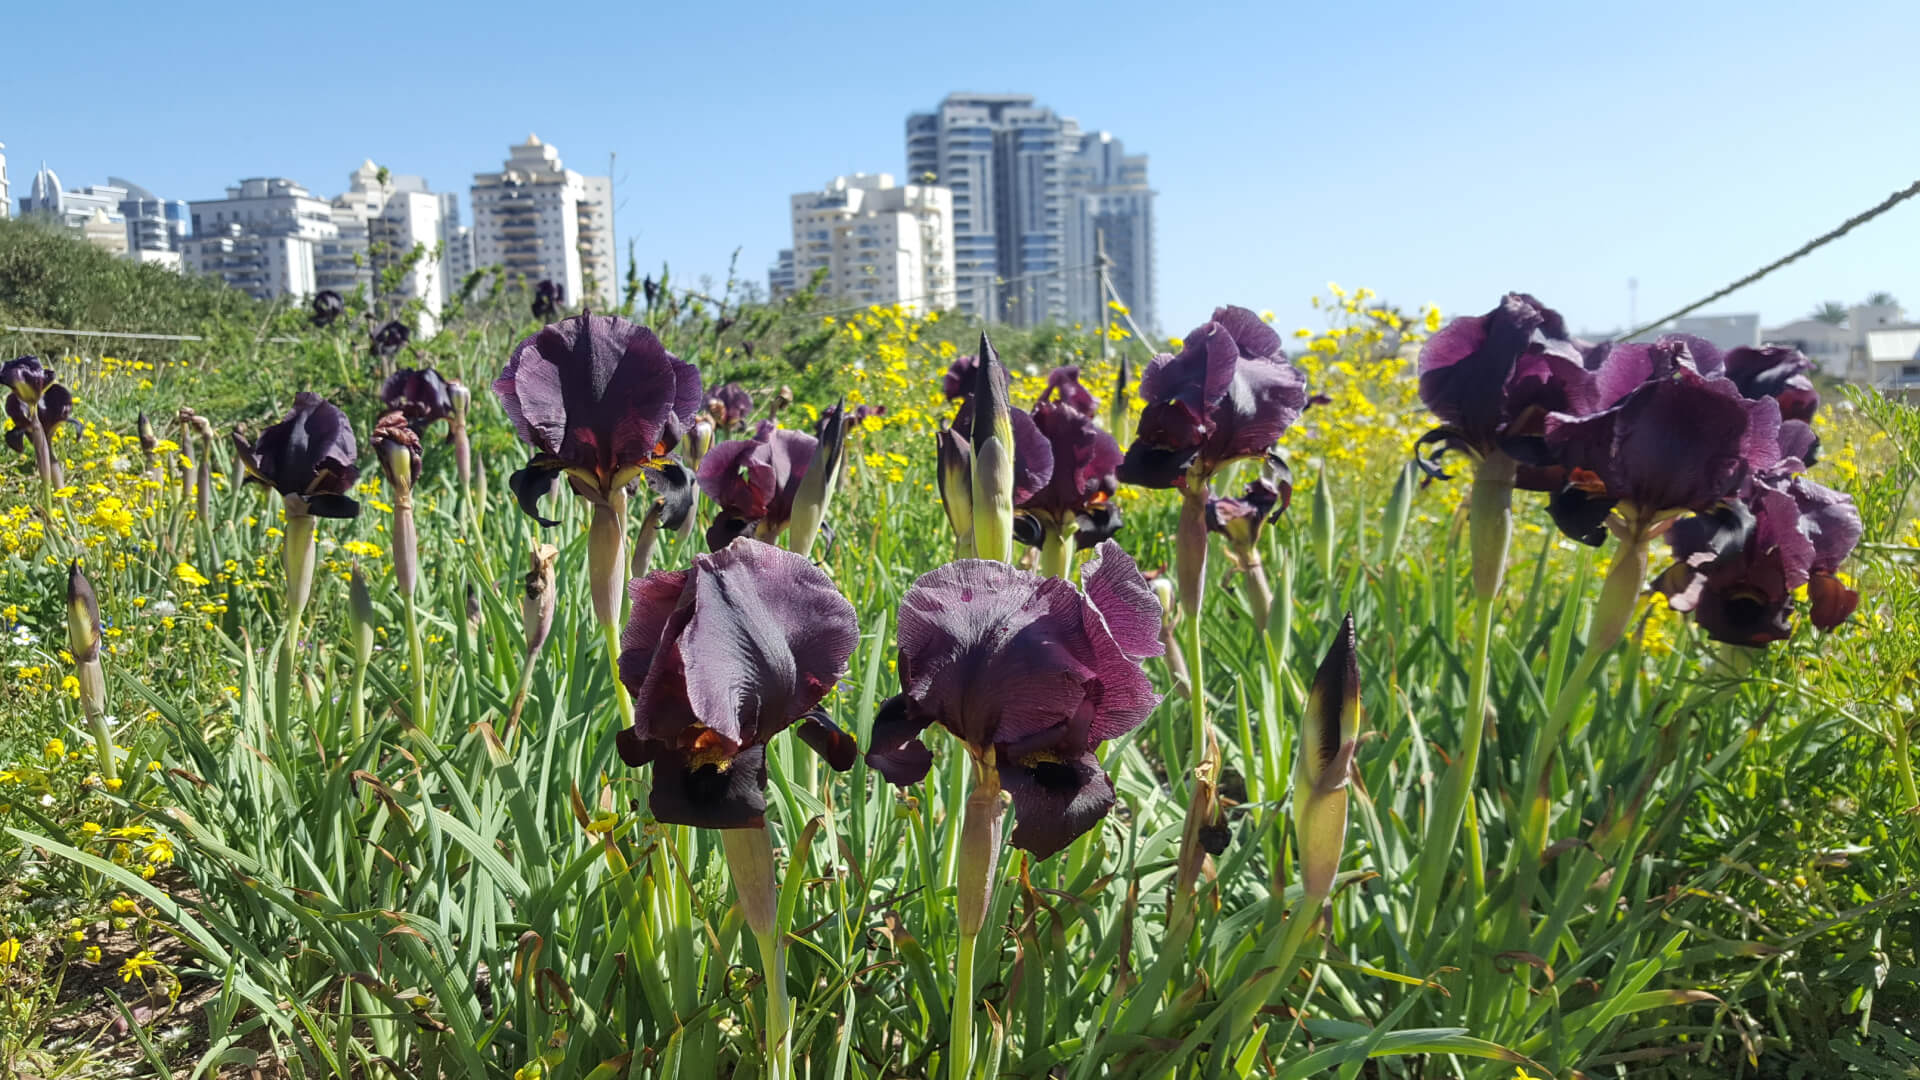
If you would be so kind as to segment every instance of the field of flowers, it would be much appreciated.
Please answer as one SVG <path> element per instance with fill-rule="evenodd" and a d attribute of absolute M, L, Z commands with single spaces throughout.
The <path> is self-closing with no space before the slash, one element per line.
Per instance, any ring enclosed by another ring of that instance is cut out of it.
<path fill-rule="evenodd" d="M 1720 355 L 1696 341 L 1582 350 L 1539 302 L 1516 294 L 1464 319 L 1329 285 L 1324 324 L 1297 330 L 1235 306 L 1170 342 L 1081 326 L 1010 332 L 892 309 L 823 313 L 813 299 L 746 305 L 646 280 L 609 316 L 512 286 L 463 303 L 429 341 L 387 329 L 362 298 L 164 326 L 209 340 L 85 353 L 54 338 L 4 338 L 10 444 L 0 500 L 0 1075 L 452 1077 L 1662 1077 L 1911 1075 L 1920 1065 L 1913 725 L 1920 650 L 1920 420 L 1911 409 L 1809 379 L 1789 355 Z"/>

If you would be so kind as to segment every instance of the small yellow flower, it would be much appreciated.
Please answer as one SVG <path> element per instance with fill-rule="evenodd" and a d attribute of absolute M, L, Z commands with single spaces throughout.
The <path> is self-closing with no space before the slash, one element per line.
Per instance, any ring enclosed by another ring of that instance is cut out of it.
<path fill-rule="evenodd" d="M 116 792 L 120 791 L 124 785 L 123 779 L 119 777 L 114 777 L 106 780 L 105 785 L 109 791 Z"/>
<path fill-rule="evenodd" d="M 9 966 L 16 962 L 21 952 L 22 945 L 16 938 L 9 938 L 4 941 L 0 941 L 0 967 Z"/>
<path fill-rule="evenodd" d="M 144 979 L 146 969 L 159 966 L 159 962 L 150 950 L 141 950 L 136 955 L 125 960 L 119 970 L 123 983 L 130 982 L 136 978 Z"/>
<path fill-rule="evenodd" d="M 102 952 L 100 946 L 88 946 L 84 951 L 84 957 L 87 962 L 96 964 L 100 962 L 102 958 Z"/>
<path fill-rule="evenodd" d="M 66 755 L 66 745 L 62 739 L 56 738 L 48 738 L 43 748 L 43 755 L 47 761 L 57 761 Z"/>
<path fill-rule="evenodd" d="M 119 897 L 110 902 L 110 909 L 117 914 L 137 914 L 139 909 L 137 901 L 126 897 Z"/>
<path fill-rule="evenodd" d="M 211 581 L 196 568 L 189 563 L 181 562 L 175 567 L 175 575 L 177 579 L 193 587 L 203 587 L 209 585 Z"/>
<path fill-rule="evenodd" d="M 103 830 L 102 826 L 96 822 L 88 821 L 82 824 L 81 829 L 84 834 L 91 837 L 99 835 Z"/>

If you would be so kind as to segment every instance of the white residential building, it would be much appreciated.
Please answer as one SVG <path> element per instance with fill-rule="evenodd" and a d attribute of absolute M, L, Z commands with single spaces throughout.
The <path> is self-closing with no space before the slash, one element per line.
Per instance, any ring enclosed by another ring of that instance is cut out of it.
<path fill-rule="evenodd" d="M 1920 328 L 1907 320 L 1904 310 L 1896 303 L 1855 305 L 1847 309 L 1846 321 L 1838 325 L 1810 319 L 1800 320 L 1761 332 L 1766 343 L 1792 345 L 1813 359 L 1823 373 L 1849 381 L 1886 388 L 1895 387 L 1909 391 L 1920 390 L 1920 370 L 1914 370 L 1920 361 L 1915 354 L 1920 338 L 1911 338 Z"/>
<path fill-rule="evenodd" d="M 501 172 L 476 174 L 471 190 L 475 266 L 501 265 L 510 276 L 522 277 L 530 285 L 546 278 L 562 286 L 570 301 L 577 297 L 609 308 L 617 302 L 611 188 L 610 177 L 588 177 L 564 167 L 558 150 L 530 134 L 526 142 L 512 147 Z"/>
<path fill-rule="evenodd" d="M 141 185 L 119 177 L 109 177 L 109 187 L 125 192 L 118 209 L 126 224 L 127 240 L 130 256 L 141 260 L 178 266 L 178 260 L 143 258 L 141 253 L 177 253 L 181 251 L 189 231 L 189 209 L 185 201 L 163 199 Z"/>
<path fill-rule="evenodd" d="M 441 202 L 420 177 L 387 175 L 369 159 L 349 175 L 349 189 L 332 201 L 331 211 L 337 235 L 316 242 L 315 274 L 318 287 L 347 295 L 362 289 L 369 298 L 420 299 L 425 310 L 418 331 L 422 336 L 434 332 L 445 300 L 440 244 Z M 385 278 L 388 268 L 402 265 L 417 248 L 420 253 L 390 290 Z"/>
<path fill-rule="evenodd" d="M 282 178 L 251 178 L 227 189 L 226 199 L 191 201 L 192 238 L 185 243 L 183 263 L 190 273 L 218 275 L 229 285 L 265 300 L 282 295 L 304 298 L 319 290 L 315 267 L 315 245 L 338 238 L 331 205 L 290 180 Z"/>
<path fill-rule="evenodd" d="M 799 285 L 795 272 L 795 255 L 793 249 L 781 249 L 768 273 L 769 299 L 775 301 L 782 300 L 798 291 Z"/>
<path fill-rule="evenodd" d="M 842 303 L 865 305 L 903 305 L 917 312 L 951 309 L 955 304 L 952 190 L 924 185 L 897 186 L 891 174 L 861 174 L 834 178 L 823 190 L 796 194 L 790 199 L 793 243 L 785 275 L 790 290 L 822 269 L 827 271 L 822 294 Z M 769 278 L 780 278 L 782 266 L 777 263 Z"/>
<path fill-rule="evenodd" d="M 0 219 L 7 219 L 11 213 L 10 181 L 8 174 L 4 143 L 0 143 Z"/>

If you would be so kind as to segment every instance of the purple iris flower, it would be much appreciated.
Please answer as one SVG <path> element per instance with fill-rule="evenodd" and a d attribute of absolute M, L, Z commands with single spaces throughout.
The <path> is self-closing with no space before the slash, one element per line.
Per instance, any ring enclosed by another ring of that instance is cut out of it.
<path fill-rule="evenodd" d="M 423 431 L 434 422 L 450 418 L 453 411 L 452 393 L 446 380 L 431 367 L 423 369 L 402 368 L 386 379 L 381 390 L 382 399 L 388 410 L 402 412 L 416 431 Z"/>
<path fill-rule="evenodd" d="M 533 316 L 543 322 L 550 322 L 557 318 L 561 309 L 565 302 L 565 285 L 544 278 L 535 285 L 534 295 L 530 305 Z"/>
<path fill-rule="evenodd" d="M 1031 423 L 1050 448 L 1051 472 L 1047 482 L 1015 502 L 1020 513 L 1015 522 L 1015 538 L 1038 547 L 1047 531 L 1073 537 L 1076 548 L 1084 550 L 1112 537 L 1121 527 L 1121 514 L 1112 497 L 1117 489 L 1116 470 L 1123 457 L 1115 438 L 1095 424 L 1091 412 L 1079 410 L 1066 402 L 1042 399 L 1030 415 Z M 1019 436 L 1016 431 L 1016 478 L 1019 471 Z"/>
<path fill-rule="evenodd" d="M 1115 803 L 1113 785 L 1093 752 L 1101 742 L 1124 735 L 1144 722 L 1159 701 L 1140 661 L 1161 654 L 1159 604 L 1132 560 L 1113 541 L 1105 541 L 1082 568 L 1083 594 L 1062 578 L 1043 577 L 991 560 L 959 560 L 924 575 L 908 590 L 900 605 L 898 629 L 900 693 L 883 705 L 876 719 L 867 761 L 889 781 L 903 786 L 923 779 L 932 759 L 919 734 L 937 722 L 961 740 L 984 772 L 1012 795 L 1015 817 L 1012 844 L 1044 859 L 1096 825 Z"/>
<path fill-rule="evenodd" d="M 1305 376 L 1286 358 L 1277 333 L 1250 310 L 1238 307 L 1216 308 L 1212 320 L 1188 334 L 1179 355 L 1160 354 L 1146 368 L 1139 390 L 1146 402 L 1135 437 L 1117 471 L 1121 482 L 1152 488 L 1180 487 L 1190 472 L 1204 478 L 1227 462 L 1260 455 L 1273 446 L 1306 406 Z"/>
<path fill-rule="evenodd" d="M 804 556 L 745 539 L 715 554 L 695 556 L 691 570 L 655 572 L 630 583 L 631 613 L 622 637 L 618 673 L 634 699 L 634 724 L 618 733 L 618 753 L 629 766 L 652 765 L 651 811 L 660 822 L 721 829 L 761 827 L 766 805 L 766 743 L 781 731 L 799 722 L 801 738 L 838 770 L 850 768 L 858 753 L 854 741 L 829 721 L 818 706 L 844 674 L 859 633 L 854 609 Z"/>
<path fill-rule="evenodd" d="M 754 410 L 752 395 L 736 382 L 730 382 L 715 390 L 707 405 L 708 409 L 719 429 L 724 431 L 743 428 Z"/>
<path fill-rule="evenodd" d="M 388 360 L 397 355 L 410 341 L 411 331 L 405 324 L 398 321 L 389 321 L 372 334 L 372 350 L 375 356 L 383 360 Z"/>
<path fill-rule="evenodd" d="M 773 421 L 762 421 L 753 438 L 728 441 L 714 446 L 702 457 L 697 473 L 698 486 L 720 509 L 706 535 L 710 550 L 719 551 L 737 537 L 751 533 L 758 539 L 772 541 L 791 518 L 796 495 L 818 448 L 818 440 L 810 434 L 775 427 Z"/>
<path fill-rule="evenodd" d="M 689 428 L 703 401 L 698 370 L 667 351 L 650 329 L 616 317 L 582 314 L 552 324 L 518 344 L 493 387 L 521 439 L 535 451 L 527 466 L 513 474 L 510 483 L 522 509 L 544 525 L 558 524 L 539 515 L 538 504 L 563 472 L 576 492 L 592 501 L 607 503 L 614 491 L 645 475 L 649 482 L 683 488 L 692 482 L 687 470 L 666 457 Z"/>
<path fill-rule="evenodd" d="M 1682 511 L 1707 512 L 1738 491 L 1750 479 L 1776 467 L 1782 459 L 1780 410 L 1773 398 L 1749 399 L 1728 379 L 1704 375 L 1687 364 L 1674 364 L 1667 372 L 1636 385 L 1613 405 L 1585 417 L 1557 411 L 1546 418 L 1544 445 L 1566 472 L 1566 486 L 1550 501 L 1550 510 L 1565 535 L 1596 546 L 1605 540 L 1607 521 L 1617 507 L 1624 513 L 1626 526 L 1642 536 L 1662 519 Z M 1607 362 L 1612 366 L 1623 351 L 1617 348 Z M 1604 368 L 1599 380 L 1609 381 Z"/>
<path fill-rule="evenodd" d="M 1056 402 L 1092 418 L 1098 410 L 1097 398 L 1078 381 L 1082 370 L 1076 365 L 1065 365 L 1053 369 L 1048 375 L 1046 387 L 1041 394 L 1036 405 L 1036 413 L 1039 403 Z"/>
<path fill-rule="evenodd" d="M 321 290 L 313 298 L 310 304 L 309 318 L 312 325 L 317 328 L 324 328 L 332 325 L 345 311 L 344 301 L 340 294 L 333 290 Z"/>
<path fill-rule="evenodd" d="M 1236 553 L 1249 553 L 1254 550 L 1261 528 L 1267 523 L 1277 520 L 1289 508 L 1292 495 L 1291 475 L 1284 462 L 1275 462 L 1264 475 L 1249 482 L 1240 497 L 1213 496 L 1208 498 L 1206 506 L 1206 522 L 1208 530 L 1224 536 Z"/>
<path fill-rule="evenodd" d="M 1797 349 L 1785 346 L 1742 347 L 1731 349 L 1724 358 L 1725 374 L 1750 398 L 1771 397 L 1779 401 L 1783 419 L 1811 423 L 1820 403 L 1820 396 L 1808 376 L 1813 363 Z"/>
<path fill-rule="evenodd" d="M 1674 610 L 1689 612 L 1711 639 L 1736 645 L 1759 646 L 1789 637 L 1796 589 L 1807 586 L 1811 621 L 1818 629 L 1830 630 L 1846 619 L 1858 604 L 1858 594 L 1838 577 L 1839 566 L 1858 543 L 1863 528 L 1857 511 L 1849 497 L 1802 477 L 1775 474 L 1753 484 L 1743 500 L 1732 502 L 1714 512 L 1677 521 L 1668 534 L 1675 562 L 1656 582 Z"/>
<path fill-rule="evenodd" d="M 1429 476 L 1445 478 L 1439 460 L 1449 451 L 1465 452 L 1481 459 L 1502 452 L 1522 465 L 1517 487 L 1545 490 L 1562 486 L 1540 441 L 1548 413 L 1584 415 L 1603 405 L 1596 377 L 1584 367 L 1581 352 L 1568 337 L 1562 316 L 1526 293 L 1510 293 L 1487 315 L 1457 318 L 1430 337 L 1419 352 L 1420 397 L 1442 424 L 1416 442 L 1416 459 Z"/>
<path fill-rule="evenodd" d="M 16 453 L 25 449 L 30 422 L 37 421 L 39 430 L 50 439 L 57 425 L 72 418 L 73 398 L 68 388 L 57 382 L 54 369 L 44 366 L 36 356 L 23 356 L 0 365 L 0 384 L 9 392 L 4 407 L 9 424 L 5 437 L 6 445 Z"/>
<path fill-rule="evenodd" d="M 282 421 L 265 429 L 255 441 L 249 442 L 237 431 L 231 436 L 248 481 L 267 485 L 289 499 L 302 499 L 308 515 L 333 518 L 354 518 L 360 505 L 348 495 L 358 478 L 356 438 L 343 411 L 312 392 L 301 392 L 296 396 L 293 408 Z"/>
<path fill-rule="evenodd" d="M 952 361 L 942 379 L 942 392 L 948 400 L 963 398 L 969 394 L 975 380 L 975 372 L 978 365 L 978 355 L 969 354 L 960 356 Z"/>

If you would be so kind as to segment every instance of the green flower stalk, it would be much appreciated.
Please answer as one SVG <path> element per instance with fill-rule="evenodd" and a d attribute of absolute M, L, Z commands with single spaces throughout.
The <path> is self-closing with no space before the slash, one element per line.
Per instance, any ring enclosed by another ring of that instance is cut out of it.
<path fill-rule="evenodd" d="M 73 657 L 80 698 L 97 751 L 101 776 L 110 782 L 118 777 L 114 749 L 105 711 L 106 701 L 104 677 L 100 654 L 102 637 L 96 595 L 90 582 L 81 570 L 79 560 L 70 564 L 66 603 L 69 651 Z"/>
<path fill-rule="evenodd" d="M 1108 408 L 1107 427 L 1117 443 L 1124 446 L 1130 441 L 1130 413 L 1128 401 L 1131 390 L 1131 369 L 1129 356 L 1123 351 L 1118 362 L 1115 384 Z"/>
<path fill-rule="evenodd" d="M 556 597 L 555 567 L 559 549 L 552 544 L 537 543 L 530 552 L 529 569 L 523 580 L 522 616 L 525 639 L 525 653 L 517 687 L 506 725 L 508 734 L 516 726 L 526 703 L 535 666 L 540 652 L 551 631 L 555 613 Z"/>
<path fill-rule="evenodd" d="M 212 449 L 214 430 L 210 422 L 189 408 L 183 407 L 178 412 L 178 421 L 183 431 L 195 440 L 195 469 L 193 478 L 196 520 L 211 525 Z"/>
<path fill-rule="evenodd" d="M 1179 610 L 1173 581 L 1163 575 L 1150 579 L 1150 585 L 1162 610 L 1159 635 L 1164 651 L 1164 658 L 1174 691 L 1181 696 L 1191 696 L 1191 687 L 1187 666 L 1178 641 Z"/>
<path fill-rule="evenodd" d="M 448 417 L 449 437 L 454 447 L 456 474 L 459 490 L 465 494 L 472 481 L 472 458 L 468 424 L 471 402 L 471 390 L 458 380 L 446 380 L 446 386 L 451 406 Z"/>
<path fill-rule="evenodd" d="M 968 435 L 972 453 L 971 505 L 974 557 L 1010 563 L 1014 550 L 1014 502 L 1015 447 L 1006 375 L 994 348 L 983 332 L 972 393 L 972 425 Z"/>
<path fill-rule="evenodd" d="M 349 572 L 349 620 L 353 651 L 353 671 L 350 694 L 350 727 L 351 745 L 356 748 L 364 741 L 366 733 L 365 680 L 375 641 L 375 612 L 365 576 L 357 564 Z"/>
<path fill-rule="evenodd" d="M 392 557 L 398 589 L 403 603 L 403 615 L 408 640 L 412 721 L 423 728 L 428 724 L 425 703 L 425 660 L 417 610 L 418 544 L 413 491 L 422 467 L 419 438 L 402 410 L 393 410 L 381 416 L 373 432 L 373 448 L 392 495 Z"/>
<path fill-rule="evenodd" d="M 816 433 L 817 445 L 812 459 L 803 475 L 794 502 L 788 538 L 789 549 L 804 556 L 809 555 L 837 487 L 843 459 L 847 427 L 843 398 L 822 414 Z"/>
<path fill-rule="evenodd" d="M 1003 818 L 1000 783 L 993 748 L 989 748 L 984 759 L 975 758 L 975 782 L 965 804 L 955 876 L 957 933 L 956 982 L 950 1010 L 949 1077 L 959 1080 L 971 1076 L 973 1041 L 972 1024 L 975 1007 L 975 961 L 979 934 L 983 927 L 997 876 Z"/>
<path fill-rule="evenodd" d="M 766 995 L 765 1032 L 765 1054 L 768 1080 L 791 1080 L 793 1074 L 791 1048 L 792 1004 L 786 989 L 785 943 L 777 925 L 779 884 L 768 831 L 766 826 L 720 830 L 725 855 L 745 923 L 754 936 L 760 954 Z"/>
<path fill-rule="evenodd" d="M 1337 514 L 1324 463 L 1318 470 L 1312 498 L 1311 529 L 1313 544 L 1325 580 L 1331 584 L 1334 580 L 1336 558 Z"/>
<path fill-rule="evenodd" d="M 972 454 L 966 438 L 949 428 L 943 428 L 935 434 L 938 455 L 937 474 L 938 491 L 955 538 L 955 558 L 971 558 L 974 554 L 972 503 Z"/>

